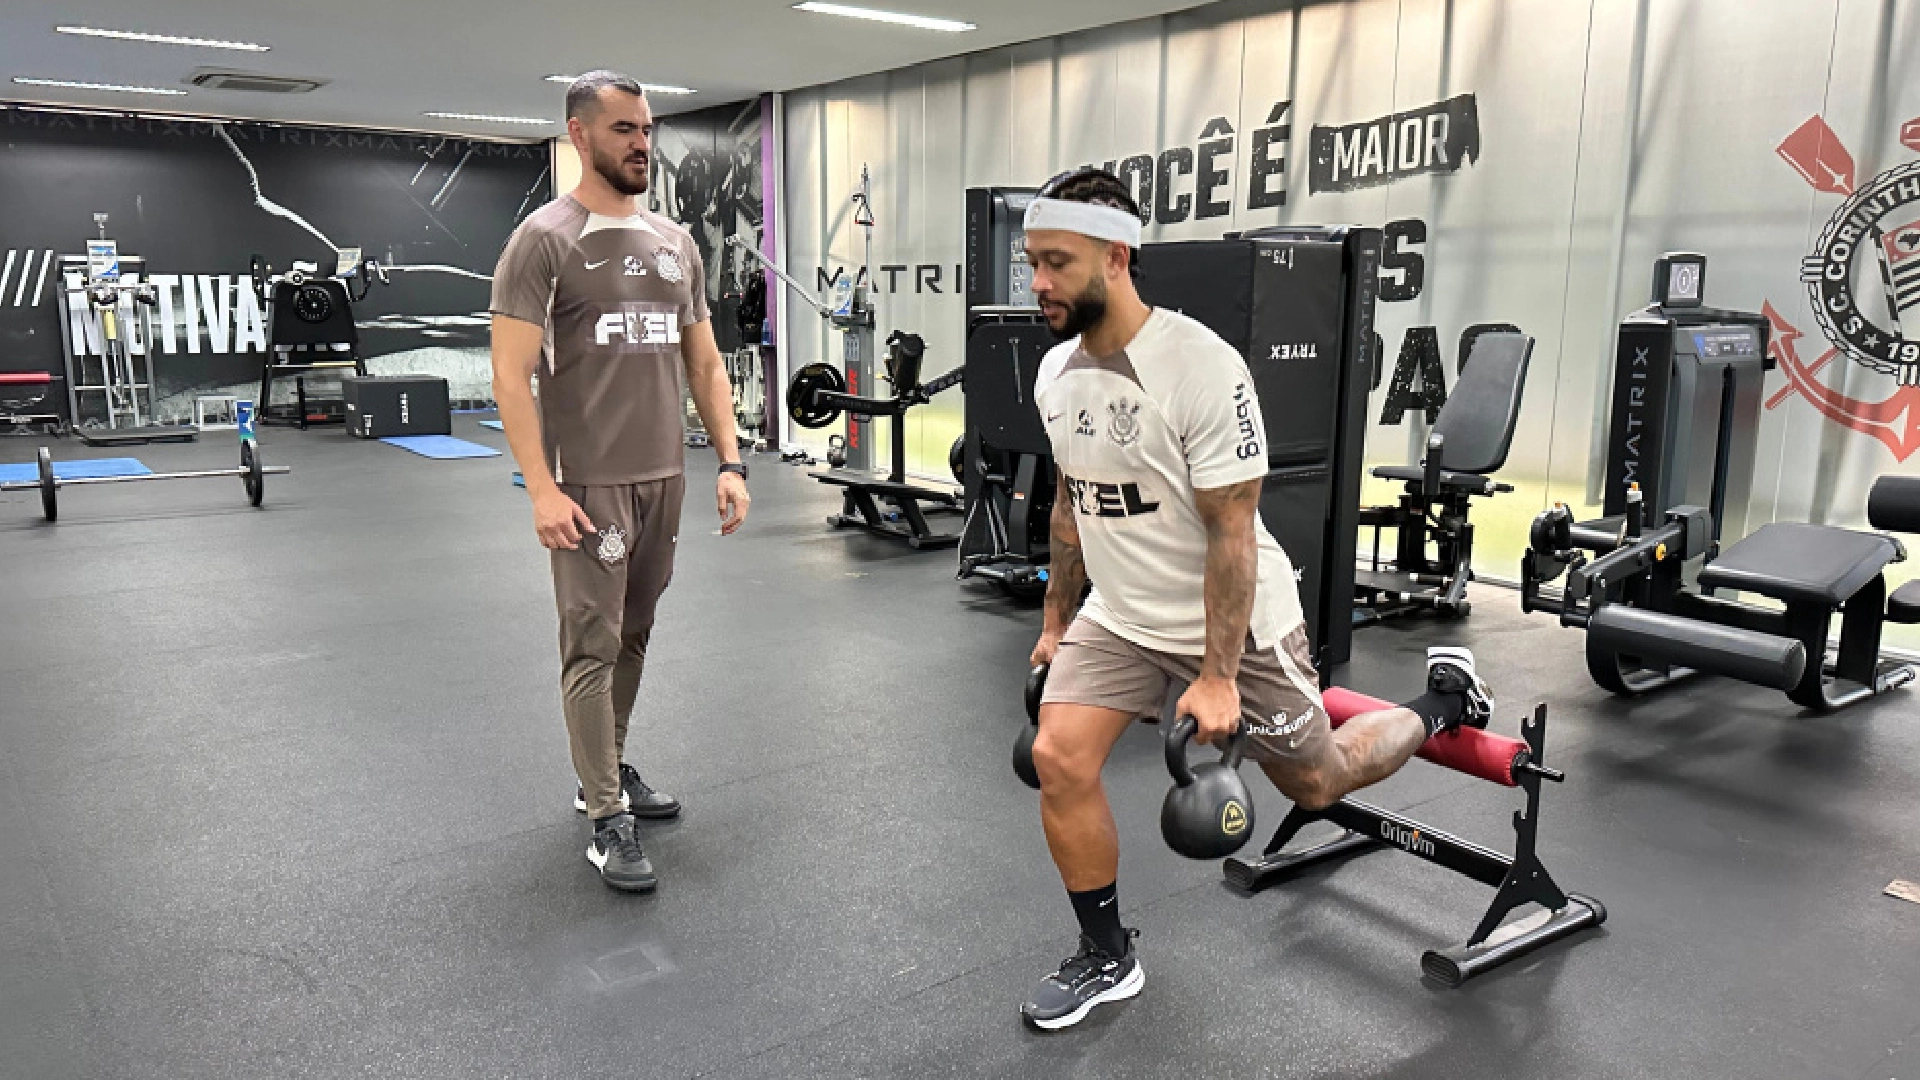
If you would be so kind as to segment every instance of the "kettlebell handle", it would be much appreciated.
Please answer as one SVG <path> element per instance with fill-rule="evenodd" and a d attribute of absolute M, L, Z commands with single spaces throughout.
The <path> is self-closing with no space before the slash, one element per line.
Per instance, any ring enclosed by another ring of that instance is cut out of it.
<path fill-rule="evenodd" d="M 1032 724 L 1037 727 L 1039 723 L 1039 712 L 1045 684 L 1050 668 L 1050 664 L 1040 664 L 1032 668 L 1024 692 L 1026 709 Z"/>
<path fill-rule="evenodd" d="M 1167 767 L 1176 787 L 1187 787 L 1194 783 L 1194 774 L 1187 757 L 1188 745 L 1197 733 L 1197 721 L 1191 716 L 1182 715 L 1168 728 L 1165 738 L 1165 755 Z M 1238 769 L 1244 753 L 1246 733 L 1244 726 L 1237 724 L 1220 761 L 1229 769 Z"/>

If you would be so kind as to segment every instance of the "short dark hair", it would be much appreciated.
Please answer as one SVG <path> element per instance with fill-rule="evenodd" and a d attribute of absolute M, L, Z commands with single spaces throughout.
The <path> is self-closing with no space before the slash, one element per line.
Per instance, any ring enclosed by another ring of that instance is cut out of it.
<path fill-rule="evenodd" d="M 1126 183 L 1107 170 L 1090 166 L 1064 172 L 1047 181 L 1038 192 L 1040 197 L 1105 206 L 1123 210 L 1145 221 L 1146 217 L 1133 197 Z M 1138 248 L 1129 248 L 1129 269 L 1137 272 Z"/>
<path fill-rule="evenodd" d="M 601 69 L 588 72 L 575 79 L 568 88 L 565 100 L 565 114 L 567 119 L 590 116 L 598 111 L 600 90 L 610 87 L 637 97 L 644 97 L 643 87 L 631 77 L 613 71 Z"/>

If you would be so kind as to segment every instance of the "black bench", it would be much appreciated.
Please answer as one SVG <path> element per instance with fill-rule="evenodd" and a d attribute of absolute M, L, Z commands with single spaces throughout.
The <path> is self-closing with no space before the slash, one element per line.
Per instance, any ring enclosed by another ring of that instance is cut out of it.
<path fill-rule="evenodd" d="M 1374 529 L 1371 566 L 1356 572 L 1356 598 L 1377 618 L 1425 608 L 1449 615 L 1466 615 L 1470 608 L 1465 593 L 1471 579 L 1473 526 L 1468 517 L 1472 499 L 1514 490 L 1491 476 L 1505 465 L 1516 430 L 1534 339 L 1516 332 L 1487 332 L 1472 338 L 1459 380 L 1436 419 L 1423 461 L 1413 465 L 1376 467 L 1373 476 L 1405 483 L 1398 505 L 1362 508 L 1360 526 Z M 1382 530 L 1396 530 L 1395 558 L 1385 565 L 1379 551 Z M 1437 554 L 1428 556 L 1429 541 Z"/>
<path fill-rule="evenodd" d="M 1616 531 L 1572 525 L 1563 507 L 1536 518 L 1523 573 L 1523 608 L 1558 612 L 1564 624 L 1586 627 L 1589 671 L 1600 685 L 1617 693 L 1640 693 L 1701 670 L 1781 689 L 1796 703 L 1818 712 L 1840 708 L 1913 682 L 1915 666 L 1879 656 L 1884 623 L 1920 623 L 1920 582 L 1909 582 L 1889 597 L 1884 568 L 1907 557 L 1900 539 L 1881 533 L 1799 523 L 1770 523 L 1715 555 L 1710 517 L 1699 507 L 1675 507 L 1660 526 L 1641 529 L 1635 502 Z M 1881 477 L 1869 495 L 1868 520 L 1875 529 L 1920 533 L 1920 477 Z M 1716 593 L 1750 593 L 1780 602 L 1782 611 L 1738 602 Z M 1547 597 L 1539 587 L 1565 570 L 1570 575 L 1560 598 Z M 1694 589 L 1685 585 L 1684 568 L 1690 560 L 1704 556 Z M 1842 619 L 1837 645 L 1829 661 L 1829 632 L 1836 613 Z M 1580 547 L 1599 556 L 1589 562 Z"/>

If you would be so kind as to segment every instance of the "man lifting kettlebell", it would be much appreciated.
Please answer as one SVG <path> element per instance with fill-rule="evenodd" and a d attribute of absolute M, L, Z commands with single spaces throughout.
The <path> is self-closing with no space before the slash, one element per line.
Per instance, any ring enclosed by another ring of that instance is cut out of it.
<path fill-rule="evenodd" d="M 1485 727 L 1494 703 L 1465 648 L 1430 648 L 1426 694 L 1403 706 L 1358 716 L 1334 731 L 1321 702 L 1291 563 L 1256 514 L 1268 456 L 1263 419 L 1246 363 L 1231 346 L 1190 317 L 1143 304 L 1132 281 L 1143 221 L 1124 183 L 1105 170 L 1081 169 L 1055 177 L 1029 206 L 1024 223 L 1034 296 L 1059 344 L 1043 360 L 1034 387 L 1060 476 L 1051 519 L 1051 561 L 1043 630 L 1032 663 L 1049 665 L 1032 752 L 1046 837 L 1082 931 L 1079 951 L 1042 981 L 1021 1009 L 1026 1021 L 1046 1031 L 1072 1026 L 1096 1005 L 1137 995 L 1145 978 L 1117 905 L 1118 843 L 1100 772 L 1116 740 L 1137 717 L 1158 714 L 1172 679 L 1189 683 L 1177 711 L 1195 720 L 1202 743 L 1244 732 L 1246 750 L 1283 794 L 1300 806 L 1316 810 L 1395 772 L 1432 735 L 1462 725 Z"/>

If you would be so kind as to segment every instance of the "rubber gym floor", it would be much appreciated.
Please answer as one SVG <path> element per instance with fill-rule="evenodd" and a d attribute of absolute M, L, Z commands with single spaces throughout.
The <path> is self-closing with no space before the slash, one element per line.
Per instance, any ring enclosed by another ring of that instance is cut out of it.
<path fill-rule="evenodd" d="M 1920 907 L 1881 895 L 1893 878 L 1920 878 L 1920 693 L 1911 690 L 1831 717 L 1804 716 L 1779 693 L 1711 679 L 1634 703 L 1611 699 L 1587 680 L 1578 633 L 1519 612 L 1516 594 L 1485 587 L 1466 623 L 1419 620 L 1360 631 L 1347 684 L 1396 700 L 1415 692 L 1427 643 L 1472 645 L 1502 702 L 1494 728 L 1510 733 L 1536 700 L 1550 704 L 1548 760 L 1570 776 L 1545 794 L 1542 854 L 1563 887 L 1604 901 L 1608 924 L 1454 991 L 1421 979 L 1421 950 L 1463 941 L 1491 892 L 1396 851 L 1371 854 L 1247 899 L 1161 844 L 1156 817 L 1166 782 L 1157 729 L 1143 724 L 1122 741 L 1106 774 L 1123 840 L 1121 904 L 1141 935 L 1146 991 L 1059 1035 L 1025 1030 L 1015 1011 L 1032 983 L 1074 948 L 1071 915 L 1043 843 L 1035 797 L 1007 767 L 1038 612 L 953 578 L 951 557 L 825 527 L 835 494 L 768 456 L 755 459 L 753 520 L 738 537 L 717 537 L 704 483 L 692 484 L 677 574 L 661 613 L 628 756 L 688 806 L 679 822 L 644 826 L 663 885 L 651 898 L 609 891 L 588 866 L 558 708 L 550 582 L 506 458 L 435 463 L 332 431 L 262 433 L 267 460 L 293 466 L 253 511 L 234 480 L 185 481 L 63 490 L 61 521 L 43 524 L 36 493 L 0 495 L 0 558 L 9 588 L 0 655 L 0 1075 L 26 1077 L 1061 1076 L 1914 1078 L 1920 1068 Z M 1518 794 L 1416 762 L 1369 797 L 1499 849 L 1509 847 Z M 226 466 L 229 439 L 210 433 L 198 444 L 95 451 L 63 439 L 55 457 L 137 455 L 154 469 Z M 1261 841 L 1286 805 L 1253 771 Z M 0 443 L 0 460 L 31 460 L 33 439 Z M 455 434 L 503 446 L 463 416 Z"/>

